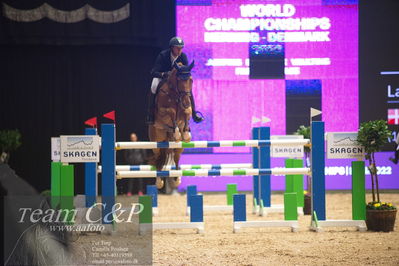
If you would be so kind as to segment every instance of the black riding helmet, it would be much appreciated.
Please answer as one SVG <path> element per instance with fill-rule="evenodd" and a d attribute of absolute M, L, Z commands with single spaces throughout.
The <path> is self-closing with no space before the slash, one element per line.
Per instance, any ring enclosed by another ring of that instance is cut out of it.
<path fill-rule="evenodd" d="M 177 46 L 178 47 L 184 47 L 184 42 L 182 38 L 178 37 L 174 37 L 170 39 L 169 43 L 169 47 Z"/>

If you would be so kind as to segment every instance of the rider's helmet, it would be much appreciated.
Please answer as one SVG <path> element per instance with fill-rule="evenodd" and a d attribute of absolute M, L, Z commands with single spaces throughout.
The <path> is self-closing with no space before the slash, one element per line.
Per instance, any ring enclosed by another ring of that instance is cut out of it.
<path fill-rule="evenodd" d="M 170 39 L 169 43 L 169 47 L 177 46 L 178 47 L 182 47 L 180 48 L 184 47 L 184 42 L 182 38 L 178 37 L 174 37 Z"/>

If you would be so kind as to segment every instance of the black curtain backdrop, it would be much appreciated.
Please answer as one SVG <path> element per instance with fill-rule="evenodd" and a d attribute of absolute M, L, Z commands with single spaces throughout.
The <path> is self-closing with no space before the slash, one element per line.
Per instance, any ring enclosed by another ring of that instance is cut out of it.
<path fill-rule="evenodd" d="M 391 86 L 393 91 L 399 87 L 399 75 L 381 75 L 380 72 L 385 71 L 399 71 L 399 21 L 398 17 L 399 11 L 399 1 L 395 0 L 361 0 L 359 3 L 359 119 L 360 123 L 375 120 L 387 120 L 387 115 L 388 109 L 399 109 L 398 98 L 388 98 L 387 87 Z M 383 150 L 388 151 L 394 150 L 394 141 L 392 138 L 392 142 L 384 146 Z M 388 125 L 389 130 L 399 132 L 399 125 Z M 394 99 L 394 103 L 387 102 Z"/>
<path fill-rule="evenodd" d="M 144 121 L 146 105 L 146 95 L 149 90 L 151 79 L 148 72 L 159 49 L 150 47 L 128 46 L 2 46 L 0 53 L 2 62 L 8 62 L 6 67 L 1 72 L 0 116 L 1 122 L 1 128 L 16 129 L 21 131 L 23 144 L 16 152 L 11 155 L 10 165 L 22 177 L 41 190 L 49 188 L 50 182 L 50 137 L 62 135 L 75 135 L 84 134 L 84 121 L 94 116 L 99 116 L 99 122 L 113 122 L 105 118 L 101 118 L 102 114 L 116 109 L 117 140 L 128 140 L 130 132 L 137 132 L 138 136 L 143 139 L 147 137 L 146 128 Z M 79 192 L 83 187 L 81 171 L 76 170 L 80 177 L 74 178 Z"/>
<path fill-rule="evenodd" d="M 174 1 L 140 1 L 129 2 L 140 2 L 142 6 L 151 6 L 150 10 L 132 19 L 143 25 L 151 24 L 152 31 L 139 31 L 136 36 L 134 31 L 130 32 L 134 41 L 122 42 L 118 39 L 109 38 L 106 33 L 92 38 L 89 29 L 77 43 L 73 36 L 64 35 L 57 39 L 51 31 L 33 41 L 28 30 L 25 36 L 21 35 L 27 25 L 13 25 L 23 28 L 18 31 L 8 31 L 3 18 L 0 22 L 0 34 L 2 42 L 0 42 L 0 129 L 19 129 L 22 135 L 22 146 L 11 154 L 10 165 L 16 173 L 40 191 L 50 189 L 51 137 L 62 135 L 75 135 L 84 134 L 84 121 L 97 115 L 99 123 L 112 121 L 101 117 L 105 112 L 116 110 L 117 141 L 128 140 L 131 132 L 136 132 L 140 139 L 147 140 L 147 128 L 144 121 L 146 112 L 147 98 L 151 82 L 150 71 L 159 51 L 167 46 L 169 40 L 175 33 L 175 8 Z M 84 190 L 83 165 L 75 164 L 75 192 L 82 194 Z M 146 38 L 141 38 L 142 32 L 146 32 Z M 100 24 L 96 34 L 102 29 Z"/>

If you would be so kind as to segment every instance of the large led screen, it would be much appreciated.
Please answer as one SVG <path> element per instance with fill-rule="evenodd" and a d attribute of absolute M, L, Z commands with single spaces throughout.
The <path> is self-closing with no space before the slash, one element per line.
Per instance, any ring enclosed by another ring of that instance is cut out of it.
<path fill-rule="evenodd" d="M 326 124 L 326 131 L 358 131 L 358 1 L 331 0 L 287 1 L 191 0 L 177 0 L 176 14 L 177 34 L 185 40 L 184 52 L 188 55 L 189 61 L 195 60 L 193 89 L 197 107 L 204 115 L 206 119 L 202 124 L 192 126 L 193 140 L 220 140 L 249 139 L 252 126 L 271 126 L 271 135 L 280 135 L 291 134 L 300 124 L 309 125 L 309 107 L 322 109 L 322 119 Z M 213 152 L 249 152 L 249 148 L 244 147 L 234 148 L 214 148 Z"/>

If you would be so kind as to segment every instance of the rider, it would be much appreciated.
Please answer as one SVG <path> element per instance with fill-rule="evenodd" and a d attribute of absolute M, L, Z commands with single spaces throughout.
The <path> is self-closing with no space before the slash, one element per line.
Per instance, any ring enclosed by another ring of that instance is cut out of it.
<path fill-rule="evenodd" d="M 157 88 L 160 81 L 168 77 L 169 73 L 172 69 L 175 62 L 180 63 L 184 65 L 188 65 L 188 60 L 186 54 L 182 52 L 184 45 L 184 41 L 179 37 L 173 37 L 169 42 L 169 49 L 163 50 L 158 56 L 151 72 L 153 78 L 151 86 L 151 93 L 149 93 L 148 104 L 148 112 L 146 120 L 146 124 L 154 124 L 154 119 L 155 99 L 157 92 Z M 194 122 L 198 123 L 202 122 L 204 118 L 198 115 L 195 106 L 193 95 L 191 94 L 190 98 L 192 107 L 192 117 Z"/>

